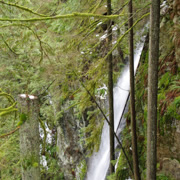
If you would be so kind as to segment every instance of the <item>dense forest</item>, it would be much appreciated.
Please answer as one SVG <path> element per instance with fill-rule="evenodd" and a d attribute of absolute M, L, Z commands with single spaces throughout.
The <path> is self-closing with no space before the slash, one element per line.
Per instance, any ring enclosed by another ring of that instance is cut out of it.
<path fill-rule="evenodd" d="M 180 180 L 180 32 L 180 0 L 38 0 L 0 0 L 0 180 L 126 180 L 130 179 L 141 180 Z M 107 153 L 108 160 L 97 155 L 100 150 L 102 155 Z M 125 78 L 120 85 L 118 83 L 125 75 Z M 120 108 L 115 105 L 120 103 L 124 105 Z M 122 85 L 128 82 L 127 89 Z M 125 93 L 116 94 L 120 90 Z M 106 148 L 102 143 L 107 144 Z"/>

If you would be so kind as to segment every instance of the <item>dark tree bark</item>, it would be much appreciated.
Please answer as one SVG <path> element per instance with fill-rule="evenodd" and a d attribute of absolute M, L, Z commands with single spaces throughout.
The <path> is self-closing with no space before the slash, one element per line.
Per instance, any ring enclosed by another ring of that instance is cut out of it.
<path fill-rule="evenodd" d="M 139 165 L 138 159 L 137 144 L 136 126 L 136 120 L 135 103 L 135 96 L 134 79 L 134 50 L 133 33 L 133 27 L 130 31 L 129 42 L 129 49 L 130 53 L 129 57 L 130 63 L 130 100 L 131 118 L 131 122 L 132 140 L 132 144 L 133 162 L 133 166 L 134 176 L 135 180 L 140 180 Z M 132 0 L 130 0 L 129 5 L 129 12 L 130 16 L 129 23 L 129 27 L 130 29 L 133 25 L 133 19 L 132 14 L 133 16 L 132 4 Z"/>
<path fill-rule="evenodd" d="M 110 161 L 115 159 L 114 141 L 114 116 L 113 99 L 113 69 L 112 56 L 112 52 L 108 57 L 108 82 L 109 100 L 109 113 L 110 131 Z M 112 45 L 112 22 L 110 19 L 107 24 L 108 24 L 108 34 L 107 32 L 108 38 L 108 52 L 111 49 Z M 111 15 L 112 12 L 111 7 L 111 0 L 107 0 L 107 14 L 110 15 Z M 113 173 L 115 171 L 114 167 L 112 163 L 110 163 L 110 173 Z"/>
<path fill-rule="evenodd" d="M 126 64 L 126 60 L 125 60 L 123 51 L 121 47 L 120 42 L 117 47 L 118 53 L 119 56 L 122 63 L 125 64 Z M 120 36 L 120 30 L 118 27 L 117 31 L 117 35 Z"/>
<path fill-rule="evenodd" d="M 20 134 L 20 150 L 21 156 L 22 176 L 22 180 L 40 180 L 40 157 L 39 155 L 40 151 L 39 147 L 40 143 L 39 138 L 39 123 L 38 119 L 39 115 L 39 108 L 38 101 L 37 97 L 33 96 L 29 96 L 24 94 L 23 95 L 19 95 L 20 113 L 21 111 L 20 120 L 25 122 L 21 125 L 19 132 Z"/>
<path fill-rule="evenodd" d="M 147 135 L 147 179 L 150 180 L 155 180 L 156 178 L 156 163 L 157 159 L 156 155 L 157 149 L 156 151 L 157 133 L 157 101 L 158 73 L 158 69 L 159 49 L 159 28 L 160 8 L 160 0 L 151 0 L 150 19 L 150 37 L 149 52 L 149 56 L 148 77 L 148 104 Z"/>

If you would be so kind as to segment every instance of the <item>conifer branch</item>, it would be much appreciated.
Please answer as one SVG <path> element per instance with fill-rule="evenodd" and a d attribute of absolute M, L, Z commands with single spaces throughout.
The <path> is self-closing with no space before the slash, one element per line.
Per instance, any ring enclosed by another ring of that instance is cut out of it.
<path fill-rule="evenodd" d="M 95 4 L 93 9 L 92 12 L 92 13 L 96 12 L 96 11 L 102 2 L 104 0 L 100 0 L 97 4 Z"/>
<path fill-rule="evenodd" d="M 14 3 L 6 2 L 0 0 L 0 3 L 3 4 L 10 6 L 12 6 L 22 10 L 26 11 L 35 15 L 37 15 L 43 17 L 49 17 L 47 15 L 36 13 L 38 12 L 35 12 L 32 10 L 26 7 L 15 4 Z"/>
<path fill-rule="evenodd" d="M 29 26 L 24 24 L 12 23 L 13 24 L 8 24 L 0 26 L 0 28 L 2 28 L 12 26 L 20 26 L 24 27 L 28 29 L 32 32 L 39 42 L 40 50 L 41 54 L 39 62 L 40 64 L 43 59 L 43 56 L 44 52 L 43 54 L 44 51 L 42 46 L 42 42 L 40 38 L 36 32 L 30 27 Z M 17 52 L 16 55 L 18 55 Z"/>
<path fill-rule="evenodd" d="M 119 9 L 114 13 L 116 14 L 120 11 L 127 5 L 128 5 L 128 4 L 130 0 L 128 0 L 122 5 L 123 6 L 119 8 L 121 9 Z"/>

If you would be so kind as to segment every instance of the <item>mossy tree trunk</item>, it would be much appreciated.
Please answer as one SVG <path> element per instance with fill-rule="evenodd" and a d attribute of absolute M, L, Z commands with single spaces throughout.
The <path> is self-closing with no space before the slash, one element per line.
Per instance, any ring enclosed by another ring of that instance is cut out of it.
<path fill-rule="evenodd" d="M 39 144 L 40 146 L 39 129 L 39 124 L 38 120 L 39 114 L 39 109 L 38 98 L 34 96 L 23 95 L 19 95 L 20 116 L 20 121 L 24 122 L 23 123 L 20 128 L 19 133 L 20 131 L 20 150 L 21 156 L 22 176 L 22 180 L 40 180 L 40 154 L 39 156 L 40 151 Z M 31 98 L 34 97 L 33 99 Z"/>
<path fill-rule="evenodd" d="M 148 76 L 148 104 L 147 135 L 147 179 L 150 180 L 155 180 L 156 178 L 156 165 L 157 157 L 156 152 L 157 152 L 156 148 L 157 148 L 156 144 L 157 140 L 157 107 L 158 77 L 158 69 L 159 49 L 159 28 L 160 8 L 160 0 L 151 0 L 150 17 L 150 34 L 149 55 Z"/>
<path fill-rule="evenodd" d="M 129 57 L 130 61 L 130 100 L 131 118 L 131 122 L 132 140 L 132 144 L 133 162 L 133 168 L 134 176 L 135 180 L 140 180 L 139 165 L 138 160 L 137 143 L 136 126 L 136 120 L 135 103 L 135 96 L 134 79 L 134 50 L 133 33 L 133 27 L 130 31 L 129 42 L 129 49 L 130 53 Z M 129 12 L 130 16 L 129 21 L 129 27 L 130 29 L 133 25 L 133 19 L 132 14 L 133 16 L 133 11 L 132 0 L 130 0 L 129 5 Z"/>
<path fill-rule="evenodd" d="M 108 57 L 108 83 L 109 101 L 109 113 L 110 131 L 110 161 L 115 159 L 114 139 L 114 115 L 113 98 L 113 71 L 112 52 Z M 108 52 L 111 49 L 112 45 L 112 22 L 110 19 L 107 24 L 108 24 L 108 33 L 107 31 L 108 39 L 107 37 L 108 43 Z M 111 0 L 107 0 L 107 15 L 111 15 L 112 12 L 111 7 Z M 110 173 L 113 173 L 115 171 L 114 166 L 111 162 L 110 164 Z"/>

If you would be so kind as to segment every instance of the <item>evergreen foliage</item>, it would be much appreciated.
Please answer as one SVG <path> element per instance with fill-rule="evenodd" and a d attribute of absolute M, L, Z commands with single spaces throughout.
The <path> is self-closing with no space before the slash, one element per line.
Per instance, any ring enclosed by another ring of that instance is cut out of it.
<path fill-rule="evenodd" d="M 81 171 L 79 174 L 80 179 L 84 179 L 87 169 L 87 165 L 84 156 L 90 156 L 94 151 L 98 151 L 100 143 L 104 119 L 100 111 L 96 106 L 91 97 L 82 85 L 83 84 L 97 101 L 107 116 L 108 114 L 105 100 L 107 92 L 106 88 L 107 84 L 107 64 L 106 59 L 109 54 L 113 52 L 113 77 L 115 82 L 120 74 L 123 64 L 121 59 L 118 54 L 118 46 L 122 49 L 124 57 L 128 56 L 127 39 L 127 35 L 130 30 L 125 26 L 128 20 L 128 16 L 127 5 L 129 1 L 121 0 L 112 0 L 113 16 L 106 16 L 105 0 L 57 0 L 55 1 L 43 0 L 38 1 L 32 0 L 11 1 L 0 1 L 0 89 L 0 132 L 0 179 L 7 180 L 17 180 L 21 178 L 19 139 L 18 129 L 26 120 L 26 114 L 17 115 L 17 106 L 16 101 L 19 94 L 32 94 L 38 96 L 40 100 L 40 114 L 39 114 L 41 141 L 41 175 L 43 180 L 50 179 L 64 179 L 63 168 L 60 164 L 57 153 L 57 126 L 64 126 L 64 120 L 65 114 L 71 112 L 76 125 L 70 119 L 68 123 L 77 129 L 79 137 L 78 146 L 83 147 L 84 151 L 79 163 Z M 165 130 L 172 126 L 175 119 L 180 119 L 178 111 L 180 104 L 179 71 L 174 60 L 174 50 L 171 43 L 168 50 L 169 54 L 162 55 L 159 72 L 158 115 L 159 129 L 160 135 L 165 135 Z M 140 158 L 140 168 L 143 175 L 146 167 L 145 165 L 146 157 L 145 150 L 146 141 L 145 136 L 146 132 L 147 110 L 147 62 L 148 52 L 146 51 L 136 78 L 136 101 L 138 125 L 138 135 L 139 141 L 138 150 Z M 139 0 L 134 1 L 135 9 L 134 17 L 135 21 L 133 28 L 137 31 L 143 27 L 149 14 L 149 1 Z M 119 160 L 117 173 L 112 175 L 112 179 L 122 178 L 123 179 L 128 178 L 131 174 L 126 161 L 122 154 Z M 107 20 L 113 18 L 114 23 L 113 28 L 113 48 L 108 52 L 107 47 L 107 35 L 106 30 Z M 123 145 L 128 155 L 128 157 L 132 162 L 130 146 L 131 137 L 129 125 L 124 131 Z M 26 169 L 29 164 L 34 166 L 38 165 L 30 157 L 25 164 Z M 136 34 L 134 42 L 138 42 L 139 38 Z M 131 116 L 127 115 L 127 124 Z M 165 179 L 163 175 L 159 177 Z M 51 140 L 47 139 L 51 136 Z"/>

